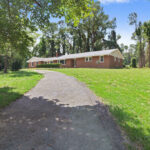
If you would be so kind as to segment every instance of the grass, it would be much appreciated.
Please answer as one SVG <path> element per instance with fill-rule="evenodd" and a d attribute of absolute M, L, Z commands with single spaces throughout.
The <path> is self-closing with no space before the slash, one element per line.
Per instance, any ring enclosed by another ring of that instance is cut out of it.
<path fill-rule="evenodd" d="M 42 77 L 42 75 L 32 71 L 27 71 L 24 70 L 15 72 L 10 72 L 7 74 L 2 74 L 4 73 L 0 72 L 0 108 L 4 107 L 11 103 L 13 101 L 14 101 L 19 98 L 25 93 L 35 86 L 37 83 Z"/>
<path fill-rule="evenodd" d="M 150 69 L 113 69 L 54 69 L 57 71 L 67 74 L 67 75 L 76 77 L 79 80 L 87 84 L 88 87 L 96 93 L 96 95 L 102 98 L 104 103 L 108 105 L 113 116 L 115 116 L 116 120 L 122 128 L 126 133 L 132 142 L 136 144 L 135 149 L 139 149 L 150 150 Z"/>

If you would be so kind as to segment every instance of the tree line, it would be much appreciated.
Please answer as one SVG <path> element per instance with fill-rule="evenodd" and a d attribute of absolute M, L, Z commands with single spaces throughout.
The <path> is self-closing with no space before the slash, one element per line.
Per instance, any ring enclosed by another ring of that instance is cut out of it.
<path fill-rule="evenodd" d="M 30 1 L 26 0 L 1 0 L 0 3 L 0 60 L 0 70 L 4 68 L 4 72 L 6 73 L 8 68 L 14 68 L 14 66 L 19 65 L 19 67 L 26 64 L 26 60 L 33 56 L 42 57 L 52 57 L 56 56 L 56 52 L 60 55 L 78 53 L 108 49 L 118 48 L 124 56 L 124 65 L 130 65 L 132 58 L 136 59 L 139 67 L 150 66 L 150 21 L 142 23 L 141 21 L 138 21 L 138 17 L 136 13 L 131 13 L 129 16 L 130 25 L 135 25 L 135 31 L 132 36 L 136 43 L 129 46 L 129 47 L 123 44 L 118 45 L 118 40 L 122 37 L 116 33 L 116 18 L 110 19 L 108 15 L 104 13 L 103 7 L 101 6 L 100 2 L 94 2 L 90 0 L 80 0 L 76 1 L 72 0 L 41 0 L 43 1 L 33 0 Z M 64 16 L 64 19 L 60 19 L 57 23 L 51 22 L 52 17 L 60 18 Z M 40 41 L 35 45 L 39 30 L 41 35 Z"/>
<path fill-rule="evenodd" d="M 33 56 L 44 57 L 51 57 L 56 56 L 56 52 L 60 55 L 76 53 L 80 53 L 84 52 L 95 51 L 104 49 L 108 49 L 119 48 L 121 52 L 122 50 L 120 47 L 117 42 L 121 37 L 120 35 L 116 35 L 115 29 L 116 27 L 116 20 L 115 18 L 111 20 L 110 21 L 109 16 L 104 13 L 103 9 L 100 4 L 100 2 L 96 2 L 92 4 L 93 11 L 92 12 L 92 17 L 90 16 L 86 18 L 80 20 L 80 23 L 76 26 L 75 27 L 73 23 L 66 23 L 62 20 L 57 23 L 49 23 L 47 27 L 42 29 L 41 32 L 42 32 L 42 36 L 39 43 L 34 46 L 32 53 Z"/>
<path fill-rule="evenodd" d="M 138 16 L 137 13 L 133 12 L 134 13 L 129 14 L 129 23 L 130 25 L 134 25 L 135 29 L 135 30 L 132 35 L 132 39 L 135 40 L 135 44 L 131 44 L 129 48 L 127 46 L 128 52 L 126 53 L 124 53 L 126 59 L 126 63 L 128 64 L 130 63 L 132 58 L 134 57 L 137 61 L 138 62 L 138 66 L 141 68 L 145 67 L 149 67 L 150 69 L 150 21 L 147 21 L 143 23 L 142 22 L 138 20 Z"/>
<path fill-rule="evenodd" d="M 4 58 L 4 63 L 0 63 L 0 68 L 4 65 L 4 72 L 6 73 L 8 68 L 10 68 L 10 66 L 13 62 L 15 60 L 24 60 L 30 56 L 30 50 L 34 43 L 34 35 L 33 33 L 37 32 L 37 30 L 45 28 L 49 23 L 51 18 L 54 17 L 64 17 L 67 23 L 68 22 L 73 22 L 76 26 L 80 20 L 81 19 L 91 15 L 92 8 L 91 6 L 93 2 L 90 0 L 77 0 L 79 1 L 71 0 L 41 0 L 43 1 L 35 0 L 0 0 L 0 56 Z"/>

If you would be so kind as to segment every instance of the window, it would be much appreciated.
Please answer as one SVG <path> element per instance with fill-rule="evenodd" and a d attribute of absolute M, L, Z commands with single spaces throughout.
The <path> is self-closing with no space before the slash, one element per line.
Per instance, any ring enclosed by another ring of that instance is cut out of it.
<path fill-rule="evenodd" d="M 34 67 L 34 62 L 32 62 L 31 65 L 31 67 Z"/>
<path fill-rule="evenodd" d="M 115 63 L 117 59 L 115 56 L 114 59 Z"/>
<path fill-rule="evenodd" d="M 118 61 L 120 64 L 120 59 L 118 57 Z"/>
<path fill-rule="evenodd" d="M 58 62 L 64 65 L 66 64 L 66 61 L 65 60 L 61 60 Z"/>
<path fill-rule="evenodd" d="M 104 56 L 100 56 L 100 63 L 103 63 L 104 61 Z"/>
<path fill-rule="evenodd" d="M 50 61 L 50 63 L 53 63 L 53 61 Z"/>
<path fill-rule="evenodd" d="M 92 61 L 92 57 L 86 57 L 85 60 L 85 62 L 91 62 Z"/>
<path fill-rule="evenodd" d="M 36 62 L 36 65 L 38 65 L 38 62 Z"/>

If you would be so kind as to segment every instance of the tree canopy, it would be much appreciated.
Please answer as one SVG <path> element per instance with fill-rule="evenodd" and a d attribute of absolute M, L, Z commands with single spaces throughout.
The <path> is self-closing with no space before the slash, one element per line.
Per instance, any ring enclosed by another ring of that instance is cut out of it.
<path fill-rule="evenodd" d="M 5 57 L 5 70 L 3 71 L 7 72 L 7 66 L 8 58 L 13 56 L 14 55 L 12 54 L 17 52 L 22 54 L 20 55 L 24 55 L 28 54 L 30 45 L 33 44 L 33 39 L 31 35 L 31 33 L 32 33 L 38 29 L 36 28 L 40 29 L 47 26 L 50 22 L 51 17 L 60 17 L 64 16 L 67 22 L 72 21 L 76 25 L 78 24 L 80 19 L 88 16 L 91 15 L 91 7 L 92 1 L 90 0 L 77 0 L 79 1 L 73 0 L 41 0 L 43 1 L 37 0 L 1 0 L 0 3 L 0 32 L 1 30 L 0 37 L 0 53 L 4 55 Z"/>

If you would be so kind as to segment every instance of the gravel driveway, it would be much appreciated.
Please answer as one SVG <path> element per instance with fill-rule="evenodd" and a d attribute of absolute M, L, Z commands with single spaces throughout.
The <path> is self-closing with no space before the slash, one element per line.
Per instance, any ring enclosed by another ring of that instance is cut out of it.
<path fill-rule="evenodd" d="M 107 110 L 103 105 L 98 102 L 98 98 L 83 84 L 79 82 L 73 78 L 57 72 L 47 71 L 41 71 L 37 71 L 44 74 L 46 76 L 41 80 L 40 80 L 36 87 L 27 93 L 21 98 L 4 109 L 0 110 L 0 150 L 124 150 L 124 141 L 119 130 L 111 117 L 108 115 Z"/>

